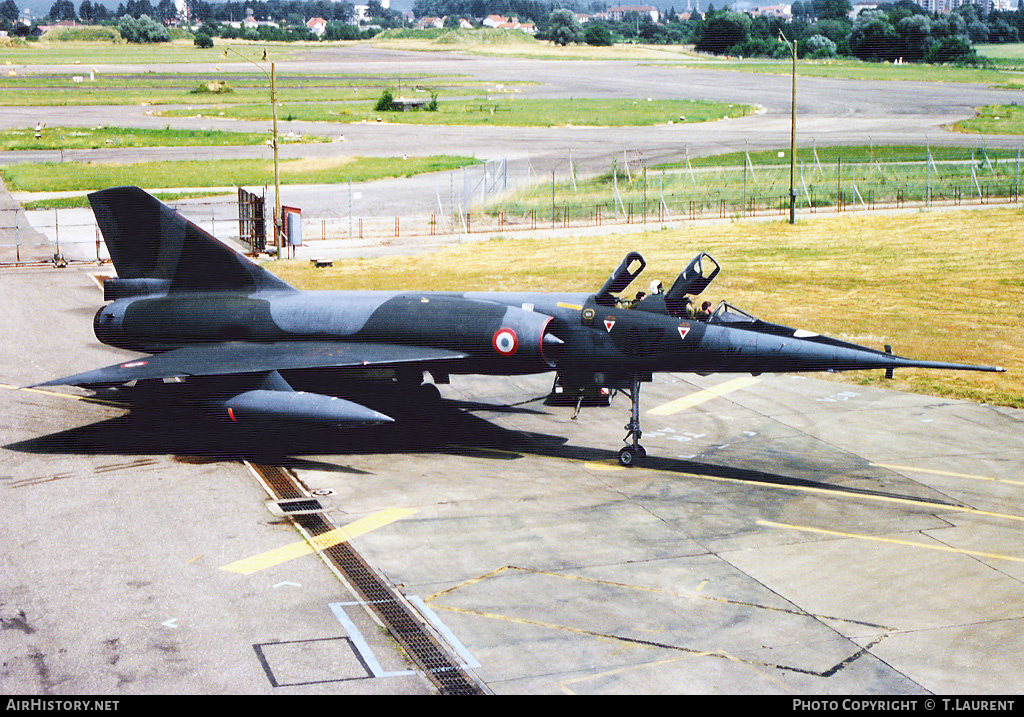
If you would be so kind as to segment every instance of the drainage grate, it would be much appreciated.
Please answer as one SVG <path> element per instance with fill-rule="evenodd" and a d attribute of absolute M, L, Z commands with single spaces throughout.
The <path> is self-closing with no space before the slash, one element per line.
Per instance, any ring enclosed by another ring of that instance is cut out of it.
<path fill-rule="evenodd" d="M 288 515 L 299 515 L 324 512 L 325 508 L 318 500 L 311 498 L 302 498 L 298 499 L 271 500 L 266 502 L 268 508 L 275 516 L 282 517 Z"/>
<path fill-rule="evenodd" d="M 410 657 L 435 685 L 441 694 L 485 694 L 484 690 L 461 668 L 457 662 L 416 617 L 410 609 L 348 543 L 339 543 L 321 551 L 358 593 L 361 599 L 373 610 Z M 278 500 L 308 498 L 294 477 L 283 467 L 250 464 Z M 290 517 L 312 537 L 329 532 L 335 527 L 319 514 L 291 514 Z"/>

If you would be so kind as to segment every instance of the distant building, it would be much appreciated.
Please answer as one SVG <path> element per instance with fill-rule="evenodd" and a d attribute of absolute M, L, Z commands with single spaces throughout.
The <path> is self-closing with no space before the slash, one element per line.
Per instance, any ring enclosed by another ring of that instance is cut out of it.
<path fill-rule="evenodd" d="M 987 12 L 992 10 L 1007 11 L 1013 9 L 1010 0 L 914 0 L 918 5 L 930 12 L 937 13 L 948 13 L 957 8 L 969 4 L 973 4 L 983 12 Z"/>
<path fill-rule="evenodd" d="M 509 18 L 504 16 L 496 15 L 489 15 L 480 23 L 485 27 L 489 27 L 496 28 L 503 24 L 509 23 Z"/>
<path fill-rule="evenodd" d="M 776 5 L 772 6 L 767 6 L 753 9 L 750 14 L 755 17 L 770 17 L 788 20 L 793 19 L 792 10 L 792 5 Z"/>
<path fill-rule="evenodd" d="M 607 12 L 609 19 L 616 21 L 620 21 L 629 13 L 645 14 L 651 17 L 653 22 L 658 22 L 660 19 L 660 12 L 657 7 L 645 5 L 643 6 L 618 6 L 609 8 Z"/>
<path fill-rule="evenodd" d="M 327 21 L 325 19 L 318 17 L 314 17 L 307 21 L 306 24 L 307 28 L 314 34 L 319 37 L 323 35 L 326 30 Z"/>
<path fill-rule="evenodd" d="M 520 23 L 517 18 L 497 15 L 489 15 L 480 23 L 485 27 L 490 27 L 500 29 L 512 29 L 521 31 L 532 35 L 536 34 L 537 30 L 533 22 Z"/>

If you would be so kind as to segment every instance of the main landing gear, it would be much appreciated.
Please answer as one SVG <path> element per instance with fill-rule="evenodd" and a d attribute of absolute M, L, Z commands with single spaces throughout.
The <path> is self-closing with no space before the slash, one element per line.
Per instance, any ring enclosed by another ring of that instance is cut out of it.
<path fill-rule="evenodd" d="M 618 458 L 621 465 L 626 466 L 633 466 L 643 461 L 646 457 L 646 451 L 639 443 L 642 433 L 639 416 L 640 412 L 640 389 L 641 383 L 639 375 L 632 375 L 632 387 L 627 391 L 631 402 L 631 415 L 629 423 L 625 427 L 627 433 L 624 440 L 628 444 L 619 451 Z"/>

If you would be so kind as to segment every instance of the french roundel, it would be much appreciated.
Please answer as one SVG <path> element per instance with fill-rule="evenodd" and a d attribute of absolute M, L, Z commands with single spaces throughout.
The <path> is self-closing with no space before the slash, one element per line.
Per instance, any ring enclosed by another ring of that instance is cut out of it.
<path fill-rule="evenodd" d="M 518 346 L 518 338 L 514 330 L 510 328 L 501 328 L 494 334 L 492 342 L 495 349 L 498 353 L 504 356 L 511 356 L 516 353 Z"/>

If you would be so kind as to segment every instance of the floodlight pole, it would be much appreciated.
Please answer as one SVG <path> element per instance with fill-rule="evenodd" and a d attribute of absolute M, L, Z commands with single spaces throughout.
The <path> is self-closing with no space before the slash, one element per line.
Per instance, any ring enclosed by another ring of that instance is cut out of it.
<path fill-rule="evenodd" d="M 784 34 L 780 31 L 779 36 L 781 41 L 785 43 L 791 51 L 792 56 L 791 105 L 791 136 L 790 169 L 790 211 L 789 224 L 795 224 L 796 218 L 795 164 L 796 146 L 796 77 L 797 55 L 797 40 L 791 42 L 786 39 Z"/>
<path fill-rule="evenodd" d="M 270 73 L 256 62 L 230 47 L 226 47 L 223 54 L 226 59 L 228 52 L 232 52 L 256 67 L 267 76 L 270 83 L 270 94 L 272 110 L 272 143 L 274 162 L 275 199 L 275 210 L 273 218 L 275 255 L 276 259 L 280 259 L 282 251 L 282 208 L 280 194 L 279 151 L 276 90 L 276 77 L 275 62 L 270 62 Z M 262 61 L 267 61 L 267 54 L 264 49 Z"/>

